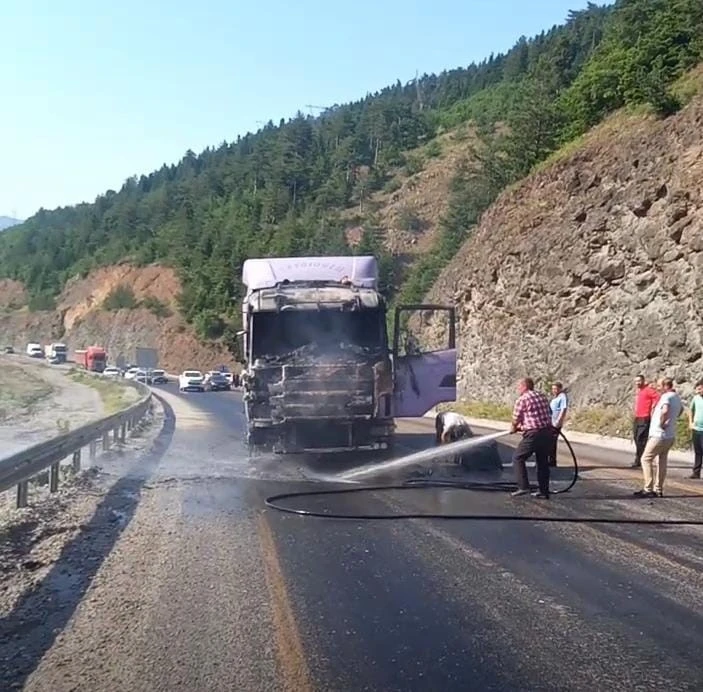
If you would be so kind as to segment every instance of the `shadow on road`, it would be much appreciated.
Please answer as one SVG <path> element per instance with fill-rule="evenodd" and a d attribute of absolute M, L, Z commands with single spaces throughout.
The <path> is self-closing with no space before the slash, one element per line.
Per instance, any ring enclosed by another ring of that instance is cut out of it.
<path fill-rule="evenodd" d="M 35 670 L 44 655 L 52 646 L 57 636 L 66 626 L 88 589 L 103 562 L 114 546 L 136 511 L 144 484 L 163 459 L 173 438 L 176 421 L 174 411 L 161 397 L 157 397 L 164 408 L 164 422 L 161 430 L 149 449 L 142 453 L 133 465 L 138 473 L 126 475 L 115 483 L 100 502 L 90 520 L 75 538 L 66 544 L 46 577 L 20 597 L 12 610 L 0 622 L 0 689 L 22 688 L 30 674 Z"/>

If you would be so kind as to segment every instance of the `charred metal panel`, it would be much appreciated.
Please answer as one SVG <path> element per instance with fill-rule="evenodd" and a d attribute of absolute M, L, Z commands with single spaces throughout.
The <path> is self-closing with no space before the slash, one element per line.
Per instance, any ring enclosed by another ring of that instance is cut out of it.
<path fill-rule="evenodd" d="M 360 364 L 343 365 L 315 365 L 309 366 L 285 365 L 279 370 L 281 379 L 272 379 L 268 388 L 271 416 L 272 420 L 283 421 L 294 419 L 311 419 L 334 418 L 339 419 L 372 418 L 374 413 L 374 384 L 373 369 L 370 365 Z"/>

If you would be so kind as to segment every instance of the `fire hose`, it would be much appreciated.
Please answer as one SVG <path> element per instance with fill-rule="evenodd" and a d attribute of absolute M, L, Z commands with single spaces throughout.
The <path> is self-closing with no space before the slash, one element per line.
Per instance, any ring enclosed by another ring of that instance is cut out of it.
<path fill-rule="evenodd" d="M 518 489 L 517 483 L 508 481 L 495 481 L 491 482 L 414 478 L 401 483 L 378 485 L 364 485 L 330 489 L 280 493 L 265 498 L 265 506 L 284 513 L 317 518 L 356 520 L 389 520 L 412 519 L 494 521 L 560 523 L 635 525 L 674 525 L 703 526 L 703 520 L 651 519 L 616 518 L 612 517 L 523 515 L 515 514 L 479 514 L 473 513 L 453 514 L 410 512 L 387 514 L 360 513 L 346 514 L 328 511 L 292 507 L 282 503 L 287 500 L 316 497 L 349 495 L 362 493 L 416 490 L 420 488 L 449 488 L 483 492 L 511 492 Z M 406 465 L 414 459 L 431 459 L 457 453 L 467 447 L 466 443 L 479 440 L 458 441 L 442 448 L 428 450 L 397 460 L 398 465 Z M 558 495 L 571 491 L 578 479 L 578 459 L 567 437 L 559 429 L 559 434 L 569 450 L 573 467 L 573 474 L 567 486 L 562 489 L 550 489 L 550 494 Z M 336 478 L 373 475 L 373 467 L 368 467 L 360 471 L 353 471 Z M 487 436 L 492 439 L 509 434 L 505 432 Z M 333 476 L 327 481 L 334 482 Z M 536 489 L 531 485 L 530 490 Z"/>

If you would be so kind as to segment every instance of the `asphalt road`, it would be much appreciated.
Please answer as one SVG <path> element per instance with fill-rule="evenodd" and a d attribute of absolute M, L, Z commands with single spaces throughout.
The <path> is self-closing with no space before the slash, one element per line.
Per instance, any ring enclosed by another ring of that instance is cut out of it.
<path fill-rule="evenodd" d="M 237 393 L 180 394 L 169 388 L 169 421 L 153 456 L 127 469 L 102 506 L 119 506 L 123 519 L 118 526 L 99 517 L 67 548 L 52 574 L 2 621 L 0 652 L 7 689 L 119 691 L 292 690 L 378 691 L 529 690 L 698 690 L 703 688 L 703 530 L 699 527 L 493 521 L 363 521 L 305 518 L 263 508 L 265 496 L 310 487 L 307 467 L 297 460 L 248 460 L 243 450 L 241 402 Z M 584 477 L 572 492 L 546 502 L 509 498 L 503 493 L 429 489 L 308 499 L 304 506 L 358 514 L 403 511 L 516 515 L 531 518 L 576 517 L 703 519 L 703 486 L 683 480 L 684 470 L 673 469 L 667 497 L 649 502 L 630 498 L 639 474 L 624 468 L 630 457 L 577 446 Z M 399 453 L 431 445 L 428 421 L 402 422 Z M 30 598 L 43 605 L 45 617 L 26 622 Z"/>

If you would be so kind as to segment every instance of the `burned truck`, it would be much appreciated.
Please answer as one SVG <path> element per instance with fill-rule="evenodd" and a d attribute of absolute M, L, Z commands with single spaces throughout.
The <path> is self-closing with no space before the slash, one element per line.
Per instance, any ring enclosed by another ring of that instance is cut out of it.
<path fill-rule="evenodd" d="M 242 376 L 243 400 L 247 423 L 247 439 L 250 449 L 281 453 L 323 453 L 359 450 L 383 450 L 392 447 L 396 417 L 421 417 L 436 404 L 456 399 L 456 364 L 454 311 L 452 307 L 423 305 L 397 307 L 392 347 L 388 345 L 386 302 L 378 289 L 378 264 L 373 256 L 247 259 L 241 272 L 246 294 L 243 299 L 243 330 L 239 333 L 244 361 Z M 401 313 L 405 310 L 445 310 L 450 317 L 446 348 L 427 353 L 408 347 L 408 340 L 401 340 Z"/>

